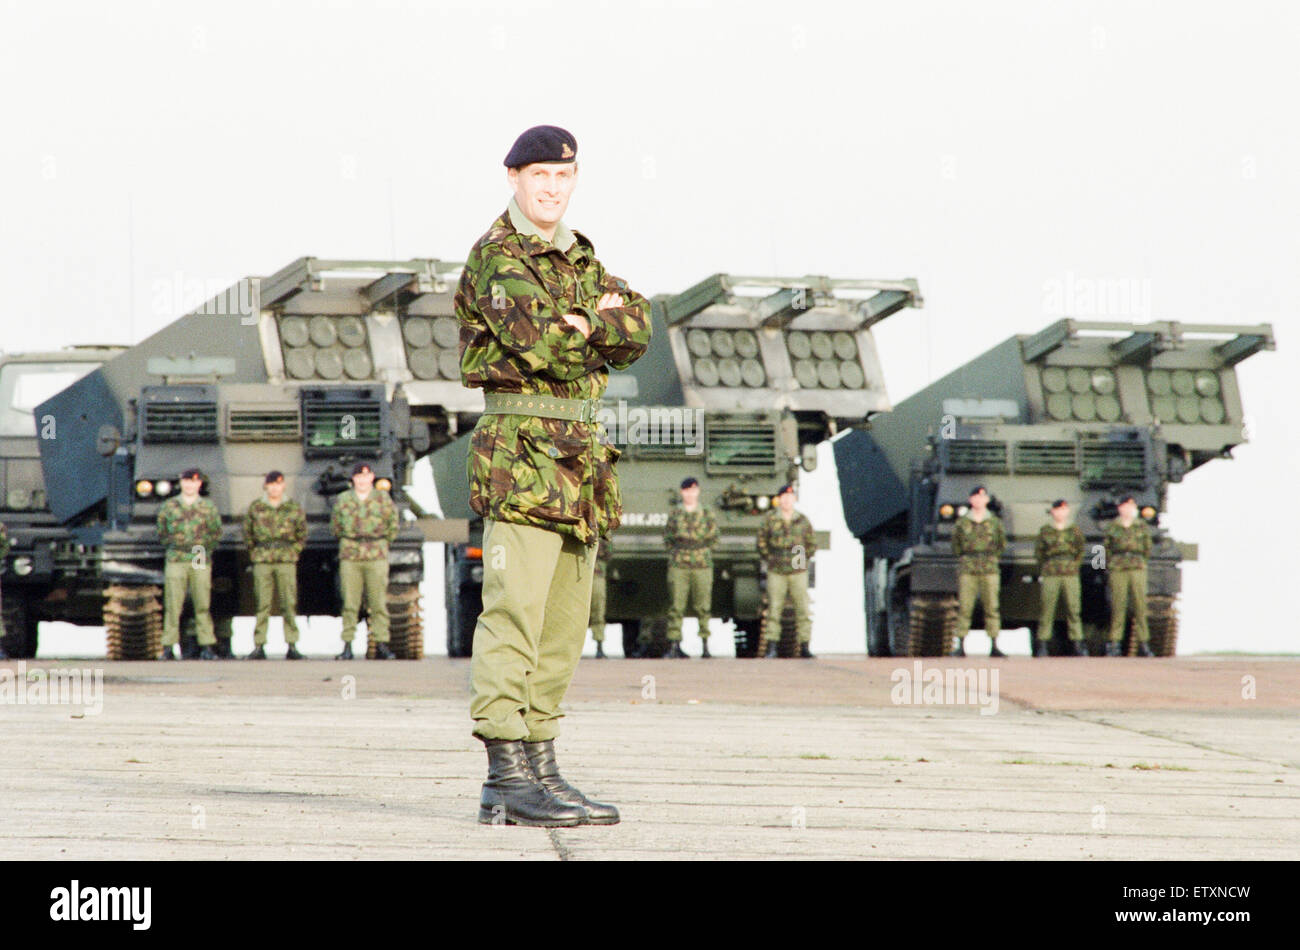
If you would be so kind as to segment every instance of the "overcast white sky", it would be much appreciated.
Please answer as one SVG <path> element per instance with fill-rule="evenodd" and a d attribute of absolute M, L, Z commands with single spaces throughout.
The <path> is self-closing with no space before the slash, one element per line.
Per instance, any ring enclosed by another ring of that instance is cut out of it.
<path fill-rule="evenodd" d="M 1294 277 L 1300 254 L 1300 127 L 1295 120 L 1300 14 L 1288 3 L 865 3 L 496 3 L 7 3 L 0 7 L 0 102 L 6 128 L 0 158 L 0 277 L 5 285 L 4 350 L 139 339 L 183 312 L 174 288 L 269 273 L 300 256 L 460 258 L 507 200 L 500 161 L 518 131 L 537 123 L 561 124 L 577 134 L 582 178 L 567 220 L 591 236 L 604 263 L 644 293 L 680 290 L 714 271 L 919 278 L 927 307 L 893 316 L 877 332 L 894 401 L 1011 334 L 1042 328 L 1051 282 L 1082 278 L 1147 282 L 1153 319 L 1274 323 L 1280 348 L 1242 363 L 1239 376 L 1255 439 L 1230 462 L 1210 464 L 1171 490 L 1168 524 L 1178 538 L 1201 543 L 1201 562 L 1185 568 L 1182 650 L 1296 650 L 1294 480 L 1300 464 L 1293 402 L 1300 370 Z M 860 582 L 820 596 L 814 647 L 861 651 Z"/>

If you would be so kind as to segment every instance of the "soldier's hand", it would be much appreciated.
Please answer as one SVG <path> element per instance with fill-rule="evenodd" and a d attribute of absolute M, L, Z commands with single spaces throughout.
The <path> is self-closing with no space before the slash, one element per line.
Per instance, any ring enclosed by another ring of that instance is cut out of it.
<path fill-rule="evenodd" d="M 584 336 L 584 339 L 589 337 L 591 330 L 590 326 L 585 317 L 579 314 L 565 314 L 562 318 L 566 323 L 575 328 Z"/>
<path fill-rule="evenodd" d="M 616 293 L 607 293 L 602 295 L 598 302 L 598 310 L 602 310 L 623 307 L 623 299 L 621 295 Z"/>

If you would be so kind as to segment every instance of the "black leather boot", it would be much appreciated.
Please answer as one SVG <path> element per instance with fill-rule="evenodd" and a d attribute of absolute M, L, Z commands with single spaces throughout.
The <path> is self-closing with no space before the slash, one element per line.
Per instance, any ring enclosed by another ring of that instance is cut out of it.
<path fill-rule="evenodd" d="M 1074 656 L 1085 657 L 1089 656 L 1088 649 L 1085 641 L 1083 639 L 1071 641 L 1072 648 Z"/>
<path fill-rule="evenodd" d="M 336 660 L 350 660 L 354 659 L 351 641 L 345 641 L 342 652 L 335 657 Z"/>
<path fill-rule="evenodd" d="M 263 660 L 267 659 L 264 647 L 263 645 L 258 644 L 252 652 L 247 657 L 248 660 Z"/>
<path fill-rule="evenodd" d="M 1139 641 L 1136 650 L 1136 656 L 1141 657 L 1154 657 L 1155 654 L 1151 651 L 1148 641 Z"/>
<path fill-rule="evenodd" d="M 1046 640 L 1036 639 L 1034 645 L 1033 656 L 1037 658 L 1050 656 L 1049 654 Z"/>
<path fill-rule="evenodd" d="M 992 642 L 991 648 L 989 656 L 992 658 L 1001 658 L 1006 656 L 999 648 L 995 638 Z"/>
<path fill-rule="evenodd" d="M 768 659 L 773 659 L 778 658 L 778 650 L 779 644 L 777 640 L 767 641 L 766 650 L 763 655 L 763 658 Z"/>
<path fill-rule="evenodd" d="M 966 655 L 964 649 L 964 640 L 960 638 L 957 638 L 949 656 L 954 657 L 965 657 Z"/>
<path fill-rule="evenodd" d="M 1108 641 L 1105 650 L 1105 655 L 1108 657 L 1118 657 L 1122 656 L 1121 645 L 1118 641 Z"/>
<path fill-rule="evenodd" d="M 688 658 L 688 656 L 681 648 L 680 641 L 671 641 L 669 646 L 663 655 L 663 658 Z"/>
<path fill-rule="evenodd" d="M 596 641 L 596 649 L 595 658 L 600 659 L 607 658 L 603 650 L 603 641 Z"/>
<path fill-rule="evenodd" d="M 561 802 L 584 809 L 588 824 L 617 824 L 621 818 L 615 806 L 590 800 L 576 788 L 562 778 L 557 767 L 553 739 L 535 743 L 523 742 L 528 762 L 537 778 L 550 794 Z"/>
<path fill-rule="evenodd" d="M 204 646 L 197 657 L 201 660 L 215 660 L 219 658 L 210 646 Z"/>
<path fill-rule="evenodd" d="M 167 646 L 162 648 L 159 659 L 165 661 L 175 661 L 177 658 L 174 648 L 171 646 Z"/>
<path fill-rule="evenodd" d="M 809 659 L 815 658 L 810 649 L 810 642 L 802 642 L 800 646 L 800 652 L 799 654 L 800 658 Z"/>
<path fill-rule="evenodd" d="M 707 639 L 704 639 L 702 643 L 701 659 L 711 658 L 711 653 L 709 652 Z"/>
<path fill-rule="evenodd" d="M 478 822 L 484 824 L 503 824 L 551 827 L 570 827 L 588 822 L 587 811 L 580 805 L 559 801 L 538 779 L 531 768 L 522 740 L 485 740 L 489 762 L 489 775 L 482 788 Z"/>
<path fill-rule="evenodd" d="M 297 660 L 304 659 L 304 657 L 296 648 L 296 644 L 289 644 L 287 650 L 285 659 L 290 660 Z"/>
<path fill-rule="evenodd" d="M 374 659 L 381 660 L 395 659 L 396 655 L 391 650 L 387 642 L 383 641 L 379 641 L 375 643 Z"/>

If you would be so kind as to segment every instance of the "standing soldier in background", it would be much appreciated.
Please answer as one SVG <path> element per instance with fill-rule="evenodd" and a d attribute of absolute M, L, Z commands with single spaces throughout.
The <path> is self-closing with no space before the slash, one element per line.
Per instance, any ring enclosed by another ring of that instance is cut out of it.
<path fill-rule="evenodd" d="M 2 522 L 0 522 L 0 569 L 3 568 L 4 559 L 7 555 L 11 547 L 11 543 L 7 536 L 7 532 Z M 4 660 L 9 658 L 3 647 L 3 639 L 6 634 L 3 622 L 2 612 L 0 615 L 0 660 Z M 2 609 L 2 599 L 0 599 L 0 609 Z"/>
<path fill-rule="evenodd" d="M 342 631 L 343 649 L 336 659 L 353 660 L 352 646 L 363 596 L 366 604 L 369 633 L 375 644 L 375 659 L 390 659 L 395 657 L 389 647 L 389 617 L 387 602 L 389 545 L 398 535 L 398 518 L 396 508 L 387 492 L 374 489 L 375 476 L 369 463 L 359 461 L 352 470 L 352 488 L 343 492 L 335 501 L 330 522 L 331 532 L 339 538 L 339 572 L 342 601 Z"/>
<path fill-rule="evenodd" d="M 1000 630 L 1000 585 L 999 558 L 1006 545 L 1005 531 L 999 518 L 988 510 L 989 495 L 984 486 L 976 486 L 969 495 L 969 511 L 959 519 L 954 527 L 952 543 L 954 554 L 959 557 L 958 610 L 953 656 L 965 656 L 964 639 L 969 631 L 976 600 L 982 603 L 986 630 L 992 643 L 990 657 L 1005 657 L 996 644 Z"/>
<path fill-rule="evenodd" d="M 701 658 L 710 658 L 708 643 L 713 577 L 712 549 L 717 543 L 719 532 L 717 520 L 713 512 L 699 505 L 700 487 L 697 478 L 687 477 L 680 485 L 682 504 L 670 514 L 665 529 L 664 540 L 669 549 L 667 580 L 670 605 L 667 620 L 667 638 L 670 645 L 663 658 L 686 658 L 687 654 L 681 649 L 683 615 L 690 612 L 697 617 L 700 637 L 703 644 Z"/>
<path fill-rule="evenodd" d="M 767 515 L 760 528 L 757 538 L 758 554 L 766 566 L 767 586 L 767 603 L 757 655 L 775 659 L 781 635 L 782 614 L 787 596 L 793 604 L 801 658 L 814 658 L 810 651 L 811 621 L 808 593 L 808 567 L 816 550 L 815 533 L 807 517 L 794 509 L 797 498 L 793 484 L 787 484 L 778 491 L 778 508 Z"/>
<path fill-rule="evenodd" d="M 1075 656 L 1086 656 L 1081 619 L 1081 584 L 1079 574 L 1085 550 L 1085 538 L 1077 525 L 1069 524 L 1070 506 L 1064 499 L 1057 499 L 1051 506 L 1052 522 L 1041 528 L 1035 543 L 1035 554 L 1039 565 L 1041 580 L 1041 611 L 1034 651 L 1036 657 L 1048 656 L 1047 645 L 1051 637 L 1056 610 L 1061 594 L 1065 595 L 1068 632 Z"/>
<path fill-rule="evenodd" d="M 303 658 L 295 647 L 300 635 L 296 619 L 297 597 L 297 563 L 306 542 L 308 532 L 305 514 L 296 501 L 284 499 L 285 479 L 280 471 L 272 471 L 266 474 L 264 485 L 265 497 L 254 501 L 249 508 L 244 521 L 244 532 L 252 566 L 257 614 L 254 631 L 255 647 L 248 660 L 267 659 L 264 649 L 273 602 L 278 594 L 278 610 L 282 617 L 287 650 L 286 659 L 294 660 Z"/>
<path fill-rule="evenodd" d="M 166 549 L 164 581 L 164 613 L 161 660 L 175 660 L 173 648 L 179 641 L 179 620 L 188 594 L 194 611 L 200 659 L 211 660 L 218 658 L 212 648 L 216 642 L 210 610 L 211 578 L 211 561 L 222 534 L 221 518 L 217 508 L 209 499 L 199 497 L 203 479 L 200 470 L 191 468 L 183 472 L 180 478 L 181 494 L 163 503 L 157 517 L 157 532 Z"/>
<path fill-rule="evenodd" d="M 1118 504 L 1118 519 L 1109 525 L 1104 536 L 1108 583 L 1111 605 L 1111 621 L 1106 656 L 1120 656 L 1122 639 L 1127 619 L 1128 606 L 1131 600 L 1134 620 L 1134 633 L 1137 639 L 1137 657 L 1151 657 L 1147 619 L 1147 565 L 1152 546 L 1152 535 L 1146 523 L 1137 518 L 1137 505 L 1133 495 L 1125 495 Z"/>
<path fill-rule="evenodd" d="M 611 540 L 607 537 L 601 537 L 598 543 L 593 579 L 588 624 L 596 644 L 596 658 L 606 658 L 603 647 L 605 637 L 606 617 L 606 573 L 611 552 Z"/>
<path fill-rule="evenodd" d="M 483 606 L 473 638 L 470 711 L 474 735 L 486 744 L 489 775 L 482 788 L 478 821 L 549 826 L 618 822 L 618 809 L 590 800 L 560 776 L 554 750 L 563 699 L 582 653 L 598 540 L 619 526 L 622 506 L 614 465 L 619 454 L 594 416 L 611 369 L 626 369 L 647 350 L 651 332 L 649 303 L 599 263 L 590 242 L 562 221 L 577 179 L 576 139 L 558 126 L 537 126 L 520 135 L 504 160 L 514 199 L 469 252 L 455 299 L 460 328 L 462 382 L 485 390 L 485 410 L 470 439 L 468 466 L 471 508 L 484 519 Z"/>

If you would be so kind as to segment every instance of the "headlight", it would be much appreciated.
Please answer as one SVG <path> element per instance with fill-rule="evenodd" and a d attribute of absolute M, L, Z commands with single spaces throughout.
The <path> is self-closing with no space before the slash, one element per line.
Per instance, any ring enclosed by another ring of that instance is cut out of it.
<path fill-rule="evenodd" d="M 158 496 L 164 497 L 170 494 L 172 490 L 172 483 L 166 479 L 155 482 L 154 489 Z"/>
<path fill-rule="evenodd" d="M 969 507 L 965 505 L 960 505 L 957 509 L 957 516 L 962 517 L 966 515 L 969 510 Z"/>
<path fill-rule="evenodd" d="M 1149 521 L 1154 519 L 1157 513 L 1155 507 L 1149 506 L 1143 506 L 1140 510 L 1140 514 L 1143 519 Z"/>
<path fill-rule="evenodd" d="M 942 519 L 950 519 L 954 516 L 955 510 L 954 506 L 951 504 L 942 504 L 939 509 L 939 514 Z"/>
<path fill-rule="evenodd" d="M 148 498 L 153 494 L 154 488 L 153 483 L 148 480 L 141 480 L 136 483 L 135 488 L 137 495 L 142 498 Z"/>
<path fill-rule="evenodd" d="M 755 498 L 755 505 L 758 511 L 762 511 L 767 510 L 771 504 L 770 496 L 762 495 Z"/>
<path fill-rule="evenodd" d="M 20 576 L 25 576 L 31 574 L 33 569 L 32 559 L 26 555 L 14 558 L 12 566 L 15 573 Z"/>
<path fill-rule="evenodd" d="M 391 490 L 392 484 L 389 478 L 380 477 L 375 482 L 375 487 L 380 490 L 387 492 Z"/>

